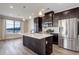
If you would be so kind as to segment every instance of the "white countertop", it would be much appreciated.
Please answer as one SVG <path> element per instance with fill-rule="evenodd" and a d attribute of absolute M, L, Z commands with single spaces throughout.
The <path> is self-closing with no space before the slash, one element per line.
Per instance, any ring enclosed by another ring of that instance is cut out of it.
<path fill-rule="evenodd" d="M 37 39 L 41 39 L 52 36 L 54 35 L 43 33 L 19 33 L 22 35 L 35 38 Z"/>

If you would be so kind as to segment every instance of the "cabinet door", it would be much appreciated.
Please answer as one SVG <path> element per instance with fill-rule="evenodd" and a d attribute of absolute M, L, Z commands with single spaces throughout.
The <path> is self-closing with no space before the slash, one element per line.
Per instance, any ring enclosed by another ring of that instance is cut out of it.
<path fill-rule="evenodd" d="M 53 34 L 53 38 L 52 43 L 54 44 L 58 44 L 58 34 Z"/>
<path fill-rule="evenodd" d="M 34 30 L 35 32 L 39 32 L 42 31 L 42 18 L 40 17 L 38 17 L 34 19 Z"/>
<path fill-rule="evenodd" d="M 38 19 L 35 19 L 34 22 L 34 31 L 37 32 L 38 32 Z"/>

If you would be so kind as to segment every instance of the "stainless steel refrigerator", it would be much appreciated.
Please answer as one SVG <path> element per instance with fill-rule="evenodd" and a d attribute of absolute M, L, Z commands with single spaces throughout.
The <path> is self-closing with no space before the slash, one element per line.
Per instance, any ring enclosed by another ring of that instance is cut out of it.
<path fill-rule="evenodd" d="M 79 51 L 79 45 L 78 32 L 78 19 L 76 18 L 69 18 L 71 19 L 67 19 L 59 20 L 58 23 L 59 28 L 58 41 L 58 45 L 61 47 L 71 50 L 75 51 Z"/>

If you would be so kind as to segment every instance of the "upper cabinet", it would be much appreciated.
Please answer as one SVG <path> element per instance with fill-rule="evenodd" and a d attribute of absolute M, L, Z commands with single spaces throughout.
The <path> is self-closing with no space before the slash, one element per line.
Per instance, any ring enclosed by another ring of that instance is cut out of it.
<path fill-rule="evenodd" d="M 48 27 L 52 27 L 53 26 L 53 22 L 54 12 L 52 11 L 45 13 L 45 15 L 42 20 L 42 27 L 44 28 Z"/>
<path fill-rule="evenodd" d="M 79 18 L 79 7 L 75 8 L 67 10 L 61 12 L 55 13 L 54 18 L 54 19 L 59 20 L 67 19 L 74 18 Z"/>
<path fill-rule="evenodd" d="M 42 30 L 42 17 L 38 17 L 34 18 L 34 32 L 41 32 Z"/>
<path fill-rule="evenodd" d="M 55 12 L 51 11 L 44 14 L 46 15 L 43 17 L 38 17 L 34 18 L 34 32 L 40 32 L 44 29 L 42 28 L 53 27 L 53 21 L 54 13 Z"/>
<path fill-rule="evenodd" d="M 63 11 L 59 12 L 54 14 L 53 26 L 58 26 L 58 20 L 69 19 L 74 18 L 78 18 L 79 20 L 79 7 L 78 7 L 76 8 L 75 8 Z"/>

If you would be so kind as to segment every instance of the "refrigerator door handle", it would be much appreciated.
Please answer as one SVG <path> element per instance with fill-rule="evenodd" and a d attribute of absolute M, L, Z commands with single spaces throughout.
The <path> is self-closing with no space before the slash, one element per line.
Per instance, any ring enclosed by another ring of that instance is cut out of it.
<path fill-rule="evenodd" d="M 65 35 L 69 34 L 68 33 L 67 30 L 67 26 L 66 28 Z"/>
<path fill-rule="evenodd" d="M 67 19 L 66 22 L 66 36 L 68 34 L 67 31 Z"/>

